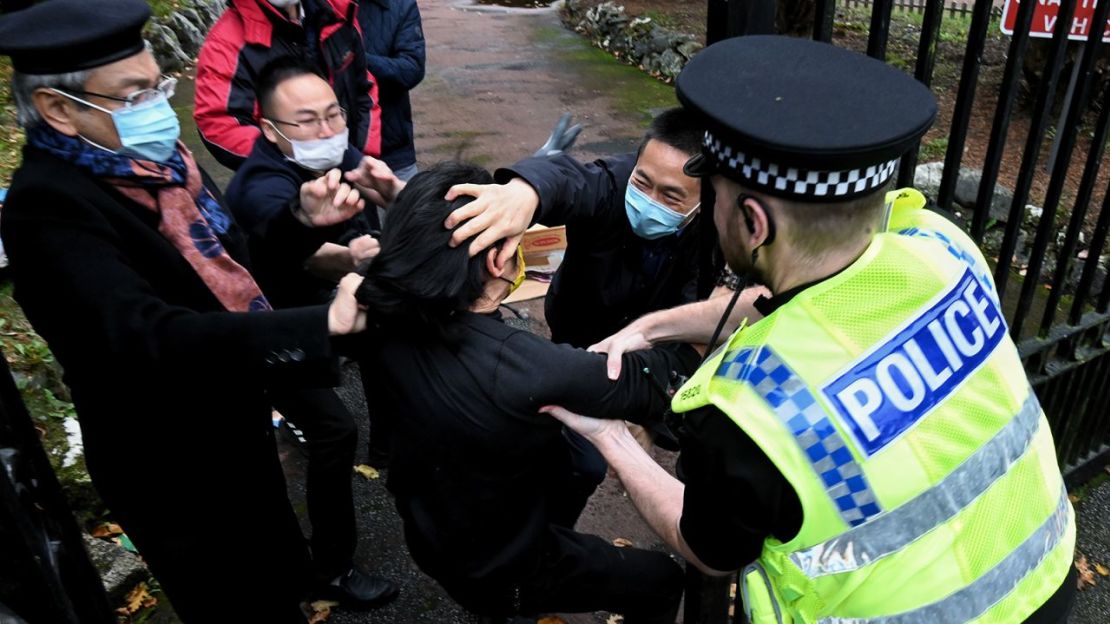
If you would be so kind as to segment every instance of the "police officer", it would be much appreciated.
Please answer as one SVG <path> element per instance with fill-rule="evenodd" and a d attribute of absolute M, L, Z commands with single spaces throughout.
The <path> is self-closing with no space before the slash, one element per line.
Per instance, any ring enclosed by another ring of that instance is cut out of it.
<path fill-rule="evenodd" d="M 1064 622 L 1075 586 L 1071 562 L 1075 533 L 1073 512 L 1057 468 L 1051 433 L 1008 332 L 988 266 L 970 238 L 943 217 L 922 209 L 925 199 L 912 189 L 886 193 L 899 157 L 917 142 L 934 120 L 937 105 L 928 89 L 881 62 L 823 43 L 772 36 L 750 36 L 711 45 L 689 64 L 676 84 L 681 102 L 707 123 L 703 153 L 686 164 L 688 173 L 710 177 L 716 194 L 714 216 L 725 257 L 732 269 L 760 278 L 774 295 L 740 306 L 732 321 L 738 328 L 677 394 L 672 406 L 683 423 L 682 484 L 649 459 L 620 426 L 554 409 L 552 413 L 598 445 L 653 528 L 693 564 L 710 575 L 741 569 L 742 591 L 752 621 Z M 708 341 L 723 303 L 718 299 L 646 317 L 603 344 L 611 354 L 669 339 Z"/>

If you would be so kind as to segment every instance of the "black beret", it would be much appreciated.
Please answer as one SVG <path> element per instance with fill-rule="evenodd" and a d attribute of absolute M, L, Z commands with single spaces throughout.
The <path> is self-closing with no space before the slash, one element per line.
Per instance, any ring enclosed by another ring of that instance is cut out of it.
<path fill-rule="evenodd" d="M 676 81 L 679 101 L 696 114 L 707 129 L 703 153 L 687 164 L 687 172 L 698 177 L 718 172 L 756 190 L 783 197 L 811 201 L 841 201 L 868 194 L 889 181 L 900 157 L 911 148 L 933 123 L 937 110 L 935 99 L 927 87 L 901 71 L 875 59 L 825 43 L 781 36 L 743 36 L 722 41 L 704 49 L 689 62 Z"/>
<path fill-rule="evenodd" d="M 0 54 L 11 56 L 14 70 L 27 74 L 56 74 L 91 69 L 140 53 L 144 47 L 141 31 L 151 12 L 145 0 L 46 0 L 27 8 L 0 17 Z"/>

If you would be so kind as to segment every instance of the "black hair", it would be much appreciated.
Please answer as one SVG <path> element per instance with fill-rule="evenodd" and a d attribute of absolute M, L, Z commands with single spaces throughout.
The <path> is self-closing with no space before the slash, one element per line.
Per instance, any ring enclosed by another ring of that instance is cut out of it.
<path fill-rule="evenodd" d="M 298 57 L 285 55 L 277 57 L 264 65 L 260 71 L 255 84 L 255 94 L 263 115 L 267 115 L 271 108 L 274 93 L 280 84 L 290 79 L 306 75 L 313 75 L 326 80 L 318 68 L 306 60 Z"/>
<path fill-rule="evenodd" d="M 691 157 L 700 153 L 705 131 L 704 127 L 697 123 L 695 116 L 685 109 L 677 106 L 661 113 L 654 118 L 644 136 L 639 149 L 640 154 L 650 140 L 656 140 L 681 151 Z"/>
<path fill-rule="evenodd" d="M 443 225 L 450 212 L 474 200 L 466 195 L 449 202 L 443 198 L 451 187 L 458 184 L 493 184 L 493 177 L 484 168 L 457 162 L 444 162 L 414 176 L 389 209 L 380 240 L 381 252 L 363 272 L 365 279 L 355 295 L 358 301 L 368 307 L 371 317 L 378 321 L 440 323 L 455 312 L 469 309 L 482 294 L 488 275 L 485 265 L 486 253 L 469 256 L 469 240 L 453 248 L 448 245 L 453 232 Z"/>

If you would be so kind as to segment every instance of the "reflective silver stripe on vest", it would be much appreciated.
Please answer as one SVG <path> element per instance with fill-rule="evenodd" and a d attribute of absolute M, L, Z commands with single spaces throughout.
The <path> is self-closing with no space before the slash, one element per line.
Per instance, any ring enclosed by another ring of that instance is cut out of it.
<path fill-rule="evenodd" d="M 851 529 L 834 538 L 790 555 L 792 562 L 811 578 L 855 570 L 902 549 L 930 531 L 946 522 L 971 503 L 1006 473 L 1027 452 L 1039 428 L 1041 408 L 1032 389 L 1018 414 L 990 439 L 940 482 L 899 507 Z"/>
<path fill-rule="evenodd" d="M 1070 524 L 1071 507 L 1065 489 L 1061 488 L 1060 498 L 1056 509 L 1049 518 L 1013 551 L 994 567 L 969 585 L 938 601 L 922 607 L 895 615 L 871 618 L 822 618 L 819 624 L 906 624 L 924 622 L 967 622 L 983 614 L 1013 591 L 1020 582 L 1037 568 L 1057 545 Z"/>
<path fill-rule="evenodd" d="M 756 561 L 744 568 L 741 574 L 740 580 L 741 584 L 741 596 L 745 609 L 748 623 L 753 621 L 753 608 L 750 598 L 750 594 L 748 578 L 752 572 L 758 572 L 761 581 L 764 585 L 775 615 L 775 620 L 777 624 L 783 624 L 782 612 L 771 583 L 769 576 L 760 562 Z"/>

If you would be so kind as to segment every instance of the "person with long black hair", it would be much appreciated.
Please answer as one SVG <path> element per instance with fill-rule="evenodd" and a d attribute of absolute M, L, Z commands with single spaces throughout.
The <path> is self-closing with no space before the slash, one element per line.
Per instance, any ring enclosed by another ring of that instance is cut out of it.
<path fill-rule="evenodd" d="M 667 553 L 615 547 L 603 539 L 572 530 L 583 502 L 566 499 L 562 482 L 572 477 L 567 442 L 559 422 L 537 412 L 548 404 L 571 404 L 611 418 L 644 422 L 661 416 L 669 401 L 661 386 L 696 367 L 699 358 L 693 348 L 625 354 L 626 375 L 614 382 L 606 378 L 606 357 L 552 342 L 500 322 L 499 303 L 523 280 L 524 268 L 520 253 L 504 261 L 499 243 L 471 257 L 467 245 L 449 246 L 452 231 L 442 226 L 449 213 L 473 199 L 444 200 L 447 190 L 457 184 L 489 184 L 493 178 L 482 168 L 447 162 L 415 176 L 396 199 L 382 233 L 380 254 L 366 270 L 357 295 L 372 323 L 365 356 L 382 370 L 378 399 L 396 419 L 387 485 L 395 497 L 413 559 L 463 606 L 479 614 L 496 617 L 603 610 L 624 614 L 629 624 L 674 622 L 682 590 L 682 571 Z"/>

